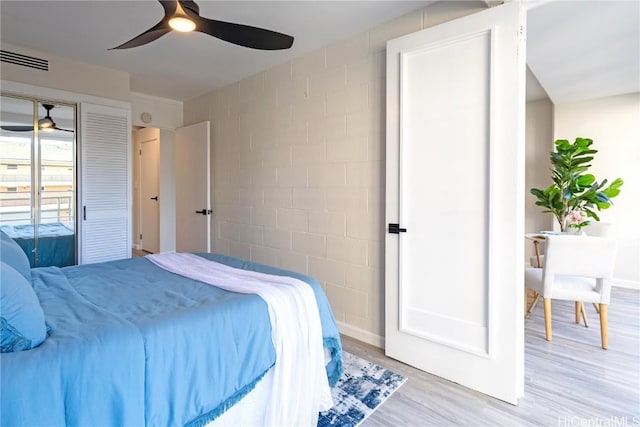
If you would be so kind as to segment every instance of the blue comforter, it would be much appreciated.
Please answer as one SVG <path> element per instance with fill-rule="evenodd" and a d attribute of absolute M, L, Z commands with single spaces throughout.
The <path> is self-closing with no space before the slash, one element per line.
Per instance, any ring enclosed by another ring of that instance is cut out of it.
<path fill-rule="evenodd" d="M 42 345 L 32 350 L 0 355 L 2 394 L 1 425 L 141 425 L 156 426 L 202 424 L 214 418 L 246 394 L 273 364 L 275 359 L 266 304 L 257 296 L 232 293 L 164 271 L 142 258 L 63 268 L 49 267 L 32 270 L 32 282 L 44 310 L 50 334 Z M 274 274 L 288 274 L 306 281 L 313 287 L 321 315 L 325 345 L 330 348 L 333 358 L 326 371 L 333 385 L 342 372 L 340 343 L 334 319 L 324 293 L 316 282 L 305 276 L 214 254 L 200 255 L 232 266 Z"/>

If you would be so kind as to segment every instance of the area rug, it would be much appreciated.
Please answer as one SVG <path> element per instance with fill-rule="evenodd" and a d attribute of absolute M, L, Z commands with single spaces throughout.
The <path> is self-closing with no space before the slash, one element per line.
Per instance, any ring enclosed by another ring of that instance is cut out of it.
<path fill-rule="evenodd" d="M 328 411 L 321 413 L 318 422 L 318 427 L 356 427 L 372 413 L 405 382 L 406 378 L 371 362 L 367 361 L 349 353 L 343 351 L 343 361 L 344 373 L 336 385 L 332 390 L 332 394 L 335 406 Z"/>

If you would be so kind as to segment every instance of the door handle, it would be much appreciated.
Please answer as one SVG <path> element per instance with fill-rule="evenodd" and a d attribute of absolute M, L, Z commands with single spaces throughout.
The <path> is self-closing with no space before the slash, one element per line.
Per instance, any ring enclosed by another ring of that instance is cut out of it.
<path fill-rule="evenodd" d="M 208 215 L 212 213 L 212 211 L 208 209 L 202 209 L 194 212 L 197 213 L 204 215 Z"/>
<path fill-rule="evenodd" d="M 389 233 L 398 234 L 401 232 L 405 232 L 408 230 L 405 228 L 400 228 L 399 224 L 394 224 L 390 223 L 389 225 L 388 223 L 388 231 Z"/>
<path fill-rule="evenodd" d="M 157 201 L 158 200 L 158 196 L 153 197 L 149 198 L 152 200 L 156 200 Z"/>

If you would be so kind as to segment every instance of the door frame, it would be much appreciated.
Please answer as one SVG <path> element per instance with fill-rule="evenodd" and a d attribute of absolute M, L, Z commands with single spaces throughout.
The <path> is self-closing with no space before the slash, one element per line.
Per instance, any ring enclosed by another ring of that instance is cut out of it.
<path fill-rule="evenodd" d="M 162 220 L 161 216 L 160 182 L 160 151 L 161 143 L 159 129 L 156 134 L 151 137 L 145 137 L 145 134 L 141 139 L 139 133 L 136 135 L 137 139 L 137 145 L 139 162 L 138 175 L 139 190 L 138 199 L 138 224 L 139 236 L 142 235 L 142 239 L 140 239 L 140 249 L 147 251 L 144 247 L 145 240 L 143 206 L 145 202 L 143 198 L 144 192 L 144 187 L 143 183 L 144 179 L 143 168 L 143 150 L 144 144 L 151 143 L 157 144 L 157 161 L 155 164 L 155 168 L 158 172 L 156 176 L 156 180 L 155 185 L 157 189 L 156 194 L 158 198 L 156 202 L 157 216 L 157 247 L 153 253 L 159 253 L 162 239 L 161 226 Z"/>

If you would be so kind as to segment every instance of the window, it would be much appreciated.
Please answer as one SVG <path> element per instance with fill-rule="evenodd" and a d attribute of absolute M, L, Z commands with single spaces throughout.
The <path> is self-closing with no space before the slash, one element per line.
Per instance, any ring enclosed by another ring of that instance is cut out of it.
<path fill-rule="evenodd" d="M 17 192 L 17 187 L 7 187 L 7 192 Z"/>
<path fill-rule="evenodd" d="M 18 169 L 18 165 L 16 164 L 7 164 L 7 169 L 10 170 L 16 170 Z"/>

